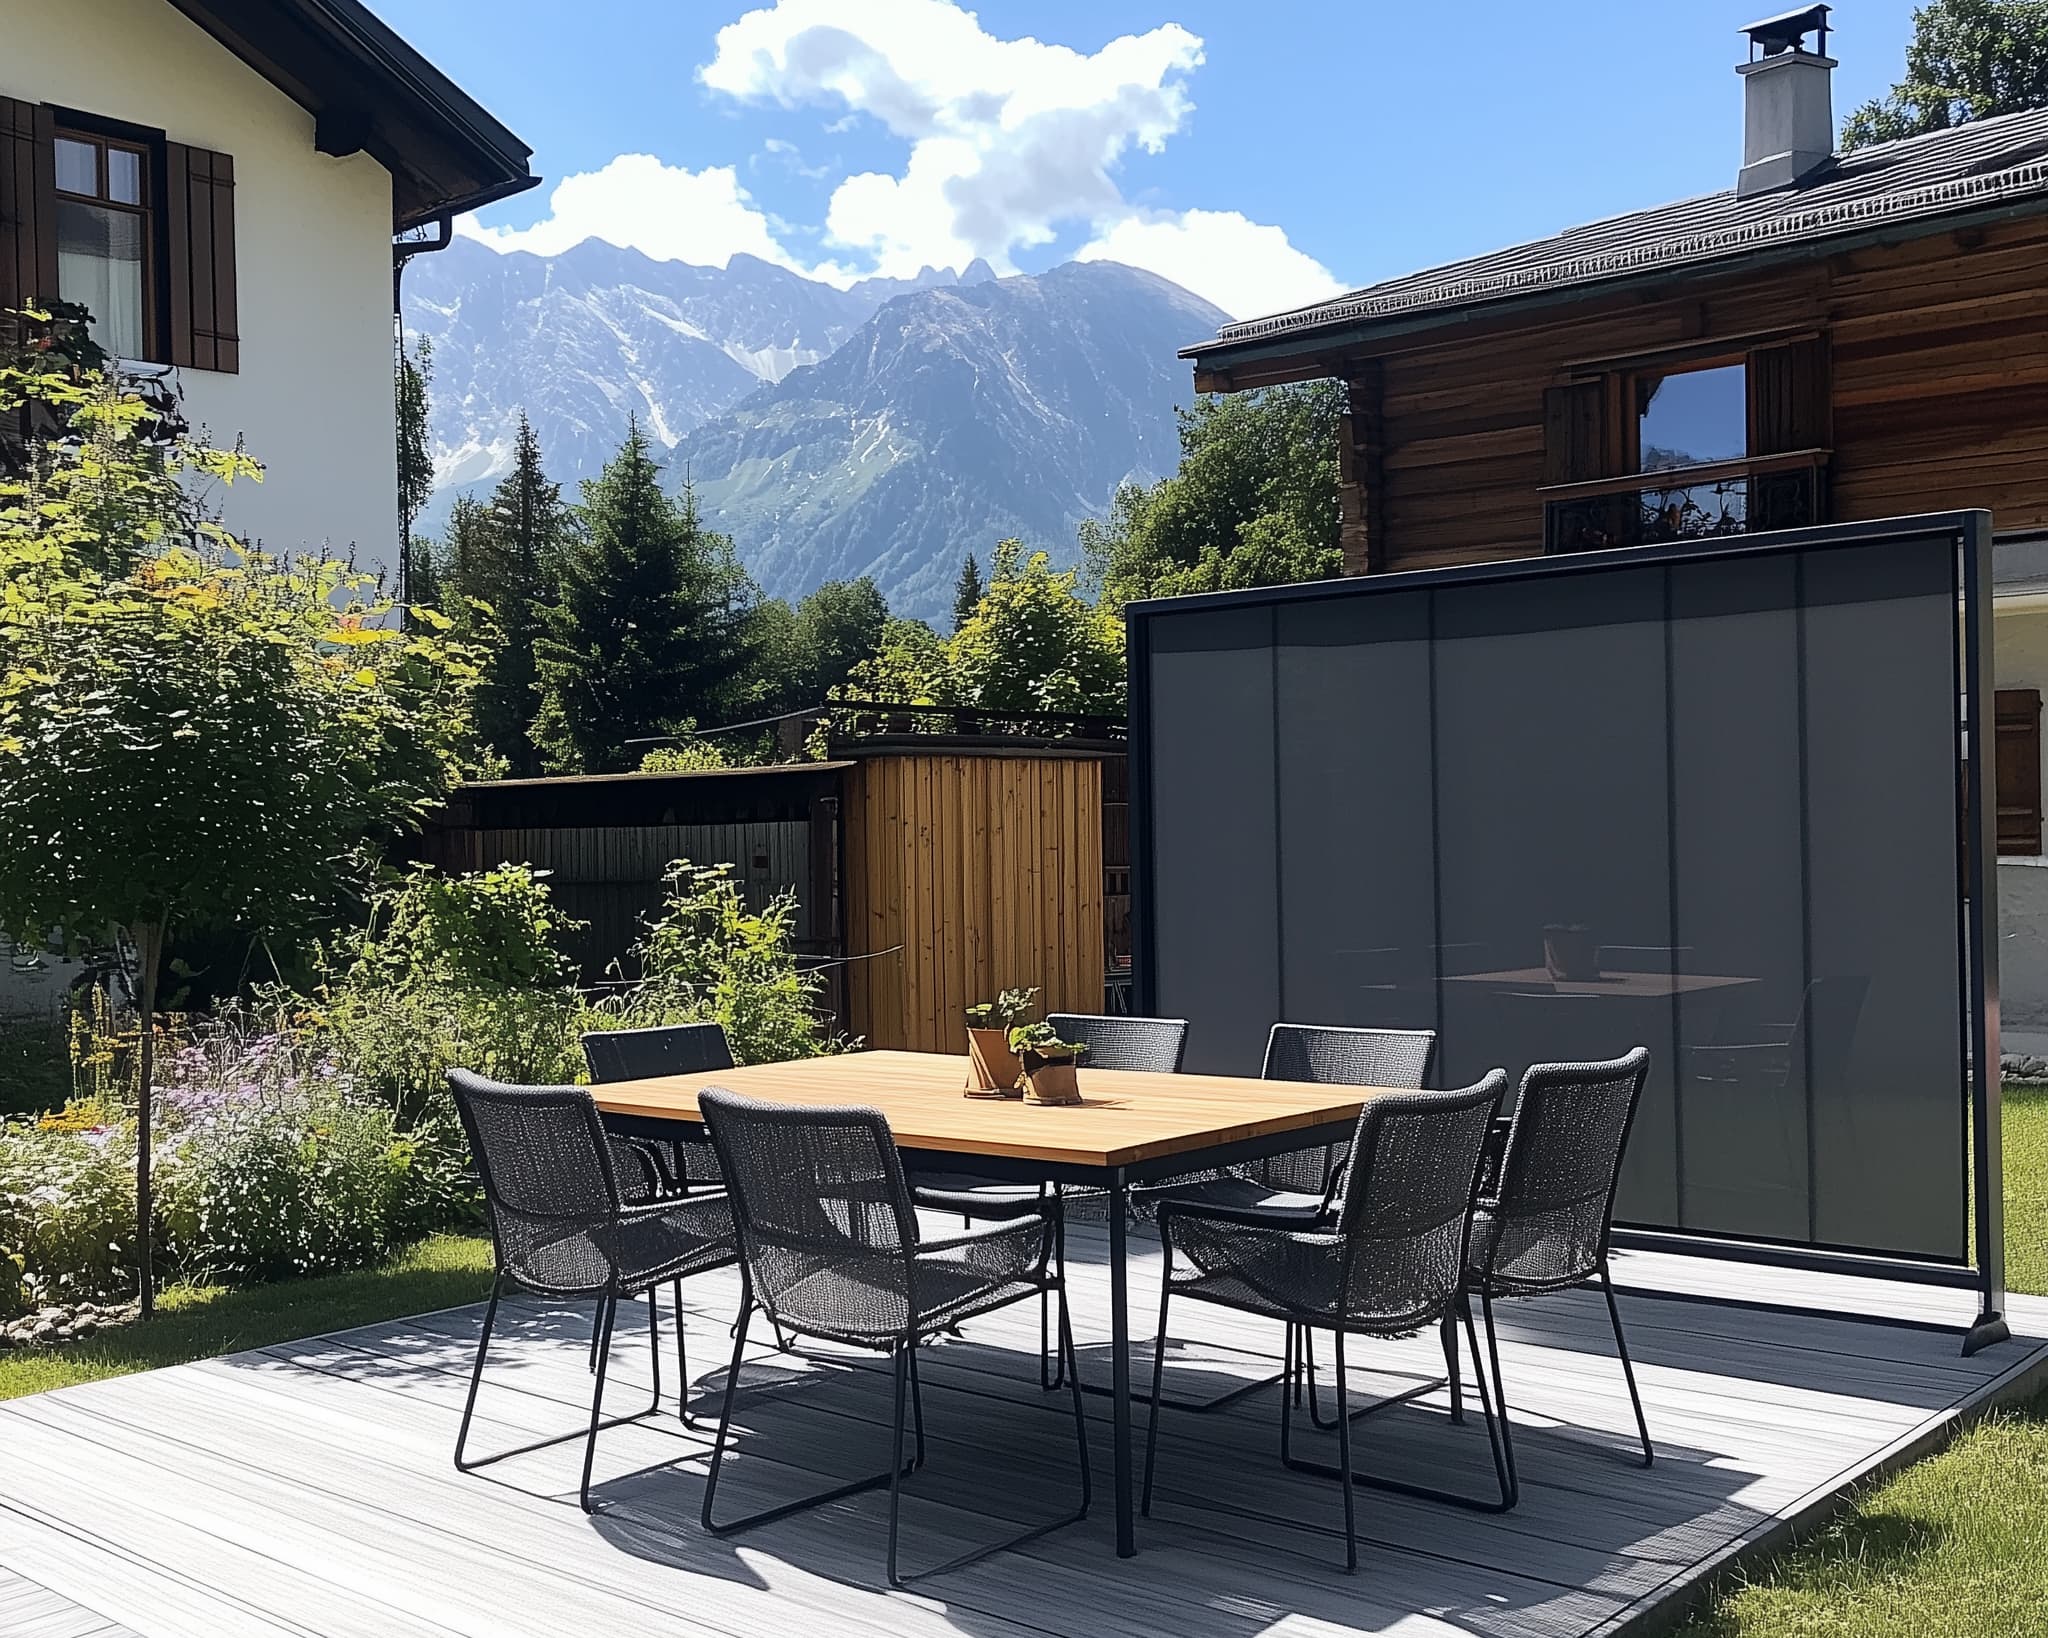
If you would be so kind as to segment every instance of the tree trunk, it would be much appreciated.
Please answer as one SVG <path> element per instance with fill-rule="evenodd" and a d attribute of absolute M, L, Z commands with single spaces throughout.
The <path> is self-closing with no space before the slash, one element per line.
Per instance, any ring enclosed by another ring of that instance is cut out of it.
<path fill-rule="evenodd" d="M 136 1227 L 138 1252 L 138 1296 L 141 1317 L 150 1318 L 154 1309 L 152 1138 L 155 1010 L 158 977 L 164 936 L 164 925 L 161 920 L 137 925 L 132 933 L 137 950 L 139 973 L 139 1076 L 137 1122 L 137 1161 Z"/>

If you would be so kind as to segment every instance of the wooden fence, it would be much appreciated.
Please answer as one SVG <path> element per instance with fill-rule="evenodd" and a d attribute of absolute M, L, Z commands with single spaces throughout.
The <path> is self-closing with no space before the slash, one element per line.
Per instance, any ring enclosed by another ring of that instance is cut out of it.
<path fill-rule="evenodd" d="M 1105 952 L 1102 764 L 1096 756 L 1008 755 L 981 749 L 962 752 L 891 751 L 860 757 L 846 776 L 842 802 L 846 944 L 858 958 L 847 968 L 847 1027 L 871 1046 L 952 1052 L 962 1049 L 962 1009 L 1009 986 L 1037 985 L 1045 1011 L 1101 1011 Z"/>

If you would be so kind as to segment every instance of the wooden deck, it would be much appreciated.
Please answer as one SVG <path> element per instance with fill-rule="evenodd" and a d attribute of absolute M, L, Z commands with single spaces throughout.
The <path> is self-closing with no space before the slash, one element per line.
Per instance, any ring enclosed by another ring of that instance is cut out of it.
<path fill-rule="evenodd" d="M 746 1638 L 854 1634 L 1128 1634 L 1151 1638 L 1477 1633 L 1509 1638 L 1618 1633 L 1667 1613 L 1670 1601 L 1746 1544 L 1770 1542 L 1859 1479 L 1936 1442 L 1969 1406 L 2022 1389 L 2048 1369 L 2048 1305 L 2022 1303 L 2015 1323 L 2028 1337 L 1962 1360 L 1954 1335 L 1639 1295 L 1622 1298 L 1660 1461 L 1648 1472 L 1633 1464 L 1631 1419 L 1596 1294 L 1508 1308 L 1504 1359 L 1524 1477 L 1521 1507 L 1493 1518 L 1361 1491 L 1361 1570 L 1344 1575 L 1336 1488 L 1276 1464 L 1277 1396 L 1258 1394 L 1222 1416 L 1165 1415 L 1158 1501 L 1135 1560 L 1116 1559 L 1106 1503 L 1107 1403 L 1094 1398 L 1097 1507 L 1091 1519 L 902 1594 L 881 1591 L 882 1498 L 871 1494 L 722 1542 L 697 1530 L 706 1443 L 667 1417 L 602 1436 L 595 1518 L 575 1508 L 579 1447 L 571 1443 L 462 1477 L 449 1463 L 478 1313 L 458 1310 L 0 1404 L 0 1631 L 178 1638 L 717 1634 Z M 1030 1307 L 987 1318 L 923 1357 L 931 1459 L 905 1490 L 906 1561 L 932 1563 L 1067 1508 L 1075 1475 L 1066 1401 L 1037 1391 Z M 746 1508 L 881 1465 L 887 1381 L 867 1360 L 820 1348 L 800 1358 L 751 1353 L 743 1378 L 741 1456 L 721 1486 L 721 1507 Z M 575 1426 L 587 1407 L 587 1314 L 520 1304 L 483 1395 L 476 1436 L 485 1450 Z M 1967 1317 L 1962 1296 L 1636 1253 L 1616 1259 L 1627 1284 L 1866 1303 L 1887 1312 Z M 1441 1394 L 1361 1422 L 1358 1461 L 1439 1481 L 1486 1478 L 1480 1425 L 1450 1426 Z M 1169 1384 L 1192 1395 L 1271 1368 L 1235 1346 L 1277 1352 L 1278 1329 L 1178 1304 Z M 713 1409 L 737 1281 L 717 1275 L 688 1284 L 695 1404 Z M 1075 1230 L 1077 1320 L 1085 1356 L 1107 1329 L 1099 1225 Z M 1435 1363 L 1432 1338 L 1359 1349 L 1387 1391 Z M 645 1398 L 646 1350 L 623 1325 L 609 1410 Z M 1136 1329 L 1156 1310 L 1156 1255 L 1134 1268 Z"/>

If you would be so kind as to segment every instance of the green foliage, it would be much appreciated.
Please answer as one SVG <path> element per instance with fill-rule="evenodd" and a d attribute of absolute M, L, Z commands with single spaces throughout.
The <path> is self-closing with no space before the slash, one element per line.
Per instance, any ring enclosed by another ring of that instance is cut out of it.
<path fill-rule="evenodd" d="M 1079 595 L 1077 571 L 1055 572 L 1043 551 L 1026 555 L 1014 539 L 997 545 L 989 586 L 972 615 L 949 640 L 914 622 L 894 622 L 885 630 L 879 655 L 856 666 L 837 697 L 1003 710 L 1122 716 L 1125 708 L 1124 627 L 1117 615 Z"/>
<path fill-rule="evenodd" d="M 635 1027 L 716 1019 L 724 1026 L 735 1055 L 742 1064 L 797 1059 L 833 1050 L 838 1044 L 823 1037 L 814 1009 L 820 981 L 799 967 L 794 946 L 796 902 L 792 894 L 778 894 L 759 912 L 750 910 L 728 864 L 700 865 L 679 859 L 666 872 L 664 903 L 634 951 L 644 976 L 629 994 L 599 1008 L 589 1027 Z"/>
<path fill-rule="evenodd" d="M 446 536 L 448 609 L 464 632 L 474 631 L 487 650 L 476 706 L 477 733 L 520 776 L 542 771 L 532 732 L 539 705 L 535 648 L 542 631 L 543 610 L 554 597 L 565 528 L 565 515 L 558 486 L 546 480 L 538 438 L 522 411 L 516 436 L 513 466 L 484 504 L 462 496 L 451 513 Z"/>
<path fill-rule="evenodd" d="M 531 733 L 550 768 L 562 771 L 621 771 L 633 765 L 626 741 L 666 735 L 686 718 L 719 719 L 738 696 L 748 657 L 746 639 L 753 592 L 727 538 L 702 528 L 691 492 L 674 499 L 659 486 L 660 471 L 636 423 L 618 454 L 597 479 L 587 482 L 571 536 L 562 553 L 558 600 L 545 609 L 535 652 L 541 706 Z"/>
<path fill-rule="evenodd" d="M 1175 474 L 1148 489 L 1126 484 L 1116 493 L 1109 518 L 1084 523 L 1080 538 L 1092 571 L 1115 606 L 1131 600 L 1320 579 L 1341 572 L 1339 488 L 1337 450 L 1343 388 L 1327 380 L 1252 393 L 1205 397 L 1180 414 L 1181 465 Z"/>
<path fill-rule="evenodd" d="M 712 742 L 691 739 L 677 745 L 656 747 L 641 757 L 640 772 L 677 773 L 721 769 L 732 765 L 722 750 Z"/>
<path fill-rule="evenodd" d="M 956 585 L 953 612 L 953 630 L 956 634 L 972 617 L 986 591 L 976 556 L 970 551 L 965 556 Z"/>
<path fill-rule="evenodd" d="M 238 1099 L 187 1124 L 167 1145 L 160 1167 L 164 1242 L 173 1261 L 188 1277 L 242 1282 L 361 1267 L 388 1255 L 412 1221 L 406 1203 L 414 1145 L 397 1132 L 390 1108 L 350 1096 L 336 1087 L 315 1085 L 291 1093 Z"/>
<path fill-rule="evenodd" d="M 429 1143 L 459 1144 L 444 1081 L 447 1069 L 460 1066 L 505 1081 L 552 1085 L 577 1080 L 581 1065 L 573 1034 L 580 1006 L 558 941 L 578 925 L 555 909 L 543 874 L 523 865 L 505 865 L 449 878 L 422 866 L 373 894 L 368 921 L 320 954 L 321 978 L 309 1021 L 348 1075 L 390 1103 L 407 1130 L 422 1131 Z"/>
<path fill-rule="evenodd" d="M 1004 988 L 993 1002 L 980 1002 L 967 1007 L 964 1014 L 967 1025 L 972 1028 L 1013 1028 L 1023 1020 L 1032 1008 L 1039 993 L 1038 987 Z"/>
<path fill-rule="evenodd" d="M 2048 106 L 2048 0 L 1934 0 L 1914 10 L 1914 36 L 1907 49 L 1905 77 L 1883 97 L 1871 100 L 1851 113 L 1844 124 L 1840 145 L 1846 151 L 1998 115 Z"/>
<path fill-rule="evenodd" d="M 1036 1059 L 1054 1061 L 1077 1058 L 1087 1051 L 1085 1043 L 1064 1041 L 1049 1022 L 1040 1021 L 1010 1028 L 1007 1041 L 1013 1051 Z"/>
<path fill-rule="evenodd" d="M 856 665 L 880 651 L 891 618 L 885 601 L 871 578 L 862 577 L 853 581 L 825 582 L 792 609 L 778 599 L 763 600 L 754 611 L 750 628 L 755 681 L 747 709 L 758 716 L 797 711 L 820 704 L 846 680 Z"/>
<path fill-rule="evenodd" d="M 432 354 L 431 341 L 423 335 L 410 348 L 400 339 L 395 364 L 395 394 L 396 454 L 399 512 L 402 522 L 401 539 L 409 543 L 413 540 L 413 522 L 431 497 L 435 476 L 429 425 Z M 408 583 L 399 587 L 401 601 L 428 601 L 417 587 Z"/>
<path fill-rule="evenodd" d="M 117 1295 L 131 1282 L 135 1253 L 134 1131 L 131 1124 L 101 1123 L 96 1114 L 82 1111 L 75 1115 L 0 1122 L 0 1265 L 0 1320 L 49 1300 L 79 1300 Z"/>

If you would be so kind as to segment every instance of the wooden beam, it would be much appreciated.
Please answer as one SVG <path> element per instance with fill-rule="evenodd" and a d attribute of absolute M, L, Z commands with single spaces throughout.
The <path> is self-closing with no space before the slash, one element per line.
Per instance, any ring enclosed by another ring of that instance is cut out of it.
<path fill-rule="evenodd" d="M 1346 368 L 1346 406 L 1340 421 L 1339 446 L 1341 541 L 1345 574 L 1370 574 L 1387 566 L 1384 506 L 1384 451 L 1383 374 L 1379 359 L 1355 361 Z"/>

